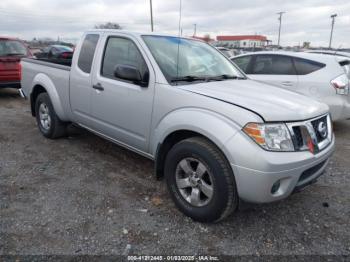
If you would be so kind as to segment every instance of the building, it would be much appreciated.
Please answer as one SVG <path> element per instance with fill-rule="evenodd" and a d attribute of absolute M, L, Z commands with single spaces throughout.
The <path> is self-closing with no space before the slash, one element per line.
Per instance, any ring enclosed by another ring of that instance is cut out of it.
<path fill-rule="evenodd" d="M 211 35 L 206 35 L 202 37 L 198 36 L 192 36 L 192 38 L 197 39 L 204 41 L 208 43 L 215 41 L 215 39 L 213 39 L 209 36 Z"/>
<path fill-rule="evenodd" d="M 270 42 L 272 41 L 268 40 L 267 41 L 267 37 L 262 35 L 233 35 L 229 36 L 227 35 L 225 36 L 217 36 L 217 40 L 216 45 L 218 46 L 222 46 L 230 48 L 258 48 L 265 47 Z"/>

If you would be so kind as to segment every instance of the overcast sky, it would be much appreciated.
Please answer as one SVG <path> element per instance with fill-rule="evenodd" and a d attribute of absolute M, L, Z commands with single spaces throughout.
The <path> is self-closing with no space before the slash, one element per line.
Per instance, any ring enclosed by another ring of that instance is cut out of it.
<path fill-rule="evenodd" d="M 350 0 L 220 0 L 182 0 L 182 23 L 183 35 L 193 35 L 193 24 L 197 24 L 197 35 L 210 34 L 213 38 L 217 35 L 244 34 L 259 34 L 266 35 L 273 43 L 277 43 L 278 26 L 277 12 L 286 11 L 282 22 L 281 45 L 296 45 L 301 44 L 305 41 L 310 41 L 313 46 L 328 46 L 331 24 L 330 14 L 338 13 L 336 20 L 333 41 L 333 47 L 350 47 Z M 51 37 L 55 39 L 59 36 L 64 39 L 75 39 L 80 37 L 82 31 L 92 28 L 95 24 L 109 21 L 118 23 L 127 30 L 142 31 L 150 31 L 150 15 L 149 0 L 0 0 L 0 35 L 7 35 L 20 37 L 26 39 Z M 153 0 L 155 31 L 171 33 L 178 33 L 179 0 Z"/>

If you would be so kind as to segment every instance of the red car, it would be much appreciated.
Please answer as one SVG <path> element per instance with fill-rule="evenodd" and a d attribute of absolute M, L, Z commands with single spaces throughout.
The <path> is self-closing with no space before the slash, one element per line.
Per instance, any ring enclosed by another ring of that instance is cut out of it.
<path fill-rule="evenodd" d="M 20 88 L 21 70 L 20 60 L 24 57 L 28 57 L 33 56 L 29 50 L 23 42 L 17 39 L 5 37 L 0 37 L 0 88 L 9 87 L 16 88 Z"/>

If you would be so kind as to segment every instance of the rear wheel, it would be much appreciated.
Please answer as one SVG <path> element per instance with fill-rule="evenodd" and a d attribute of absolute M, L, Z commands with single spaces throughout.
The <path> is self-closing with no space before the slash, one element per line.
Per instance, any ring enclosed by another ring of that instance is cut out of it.
<path fill-rule="evenodd" d="M 66 135 L 66 123 L 62 122 L 58 117 L 55 112 L 51 102 L 50 98 L 47 93 L 40 93 L 35 102 L 35 110 L 37 123 L 40 131 L 45 137 L 53 139 Z"/>
<path fill-rule="evenodd" d="M 238 199 L 234 177 L 229 164 L 224 156 L 216 146 L 205 138 L 198 137 L 194 137 L 182 141 L 177 144 L 171 149 L 166 158 L 165 167 L 165 175 L 169 191 L 176 205 L 182 212 L 195 220 L 202 222 L 213 222 L 218 221 L 226 217 L 236 209 L 238 203 Z"/>

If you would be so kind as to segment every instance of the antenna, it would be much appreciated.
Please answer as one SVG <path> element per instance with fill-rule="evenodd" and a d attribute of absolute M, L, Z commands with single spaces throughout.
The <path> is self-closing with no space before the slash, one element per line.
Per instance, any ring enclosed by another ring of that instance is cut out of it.
<path fill-rule="evenodd" d="M 179 0 L 179 16 L 178 33 L 178 40 L 177 57 L 177 74 L 176 72 L 177 76 L 176 75 L 177 79 L 179 75 L 179 55 L 180 43 L 181 39 L 180 38 L 181 30 L 181 26 L 182 10 L 182 0 Z"/>

